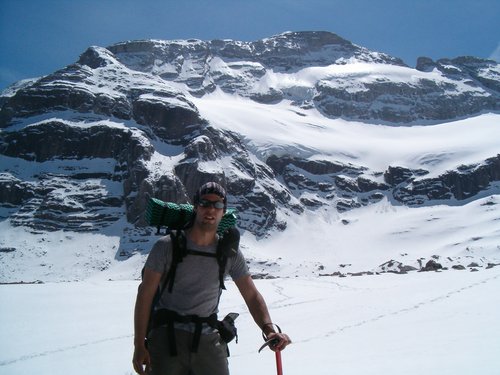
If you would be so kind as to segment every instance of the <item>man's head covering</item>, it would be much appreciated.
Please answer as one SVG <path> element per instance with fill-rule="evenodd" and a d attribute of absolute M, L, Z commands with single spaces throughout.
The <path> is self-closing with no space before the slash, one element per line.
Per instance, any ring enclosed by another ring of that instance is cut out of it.
<path fill-rule="evenodd" d="M 199 204 L 200 200 L 203 195 L 213 194 L 217 195 L 223 199 L 224 207 L 224 209 L 226 209 L 227 203 L 226 192 L 224 188 L 219 184 L 215 182 L 208 182 L 201 186 L 196 193 L 193 200 L 194 205 L 196 206 Z"/>

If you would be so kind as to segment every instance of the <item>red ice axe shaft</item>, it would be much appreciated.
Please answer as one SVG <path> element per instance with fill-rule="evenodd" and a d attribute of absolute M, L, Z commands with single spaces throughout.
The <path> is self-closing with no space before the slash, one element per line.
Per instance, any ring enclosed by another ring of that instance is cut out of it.
<path fill-rule="evenodd" d="M 282 367 L 281 352 L 282 351 L 277 350 L 276 352 L 275 350 L 276 361 L 277 371 L 277 375 L 283 375 Z"/>

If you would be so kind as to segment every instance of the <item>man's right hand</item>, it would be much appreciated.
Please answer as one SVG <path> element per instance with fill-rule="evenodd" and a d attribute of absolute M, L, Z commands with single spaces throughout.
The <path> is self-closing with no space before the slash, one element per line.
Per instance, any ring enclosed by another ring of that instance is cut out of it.
<path fill-rule="evenodd" d="M 150 355 L 145 345 L 145 339 L 147 332 L 148 323 L 153 299 L 161 279 L 162 273 L 154 271 L 148 268 L 145 268 L 142 282 L 139 286 L 136 302 L 134 316 L 134 345 L 135 347 L 133 359 L 133 365 L 136 372 L 141 375 L 147 375 L 151 370 L 151 362 Z"/>
<path fill-rule="evenodd" d="M 134 352 L 133 361 L 133 365 L 136 372 L 141 375 L 147 375 L 151 370 L 151 363 L 150 356 L 148 350 L 144 346 L 140 346 L 135 348 Z"/>

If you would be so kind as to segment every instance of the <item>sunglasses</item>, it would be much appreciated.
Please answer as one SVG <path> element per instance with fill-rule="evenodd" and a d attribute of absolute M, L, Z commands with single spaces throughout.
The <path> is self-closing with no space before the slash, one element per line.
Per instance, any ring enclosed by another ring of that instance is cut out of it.
<path fill-rule="evenodd" d="M 212 207 L 217 208 L 215 209 L 220 209 L 224 208 L 224 203 L 221 201 L 214 201 L 203 199 L 201 199 L 198 204 L 200 206 L 205 208 Z"/>

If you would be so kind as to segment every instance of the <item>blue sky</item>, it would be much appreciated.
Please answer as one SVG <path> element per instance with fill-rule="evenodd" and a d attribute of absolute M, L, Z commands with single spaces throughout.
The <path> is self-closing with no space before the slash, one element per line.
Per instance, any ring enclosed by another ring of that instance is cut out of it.
<path fill-rule="evenodd" d="M 45 75 L 74 62 L 91 45 L 106 46 L 122 41 L 136 39 L 230 39 L 253 41 L 287 31 L 321 30 L 333 32 L 356 44 L 401 58 L 410 66 L 415 66 L 417 56 L 427 56 L 435 59 L 468 55 L 484 58 L 500 58 L 500 0 L 210 0 L 0 0 L 0 90 L 18 80 Z"/>

